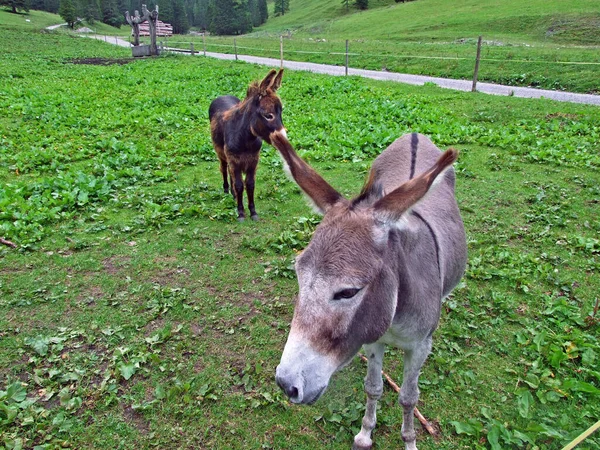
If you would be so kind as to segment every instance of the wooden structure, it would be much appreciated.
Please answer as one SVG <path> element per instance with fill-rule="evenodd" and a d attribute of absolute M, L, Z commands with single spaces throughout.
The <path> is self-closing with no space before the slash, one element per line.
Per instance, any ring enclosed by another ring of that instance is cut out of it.
<path fill-rule="evenodd" d="M 165 23 L 157 19 L 156 28 L 156 36 L 164 36 L 169 37 L 173 35 L 173 28 L 171 24 Z M 150 28 L 149 23 L 146 22 L 139 24 L 139 36 L 150 36 Z"/>
<path fill-rule="evenodd" d="M 134 37 L 134 41 L 132 49 L 132 54 L 134 57 L 139 56 L 154 56 L 159 54 L 159 51 L 156 42 L 158 15 L 158 5 L 156 5 L 155 10 L 150 12 L 144 4 L 142 6 L 142 15 L 136 10 L 133 17 L 126 11 L 125 16 L 127 23 L 129 23 L 132 28 L 132 34 Z M 151 42 L 150 45 L 140 45 L 139 38 L 142 25 L 143 23 L 147 27 Z"/>

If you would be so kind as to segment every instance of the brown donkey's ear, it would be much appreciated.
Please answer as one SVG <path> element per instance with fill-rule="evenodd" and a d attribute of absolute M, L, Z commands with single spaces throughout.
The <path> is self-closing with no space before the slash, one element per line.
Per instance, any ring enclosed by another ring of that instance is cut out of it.
<path fill-rule="evenodd" d="M 454 149 L 449 149 L 439 157 L 438 161 L 426 172 L 401 185 L 401 186 L 379 200 L 374 205 L 374 211 L 376 218 L 386 223 L 395 223 L 411 208 L 423 198 L 430 190 L 435 183 L 441 181 L 443 175 L 451 166 L 456 160 L 458 156 L 458 151 Z"/>
<path fill-rule="evenodd" d="M 282 80 L 282 78 L 284 70 L 282 67 L 277 74 L 270 88 L 275 92 L 280 88 Z"/>
<path fill-rule="evenodd" d="M 315 170 L 299 157 L 292 146 L 289 142 L 284 131 L 276 131 L 270 134 L 271 143 L 281 154 L 293 178 L 300 187 L 314 203 L 320 212 L 324 213 L 337 202 L 344 200 L 343 196 L 327 183 Z"/>
<path fill-rule="evenodd" d="M 265 95 L 267 90 L 272 84 L 276 76 L 277 72 L 275 69 L 272 69 L 260 83 L 259 86 L 259 91 L 260 95 Z"/>

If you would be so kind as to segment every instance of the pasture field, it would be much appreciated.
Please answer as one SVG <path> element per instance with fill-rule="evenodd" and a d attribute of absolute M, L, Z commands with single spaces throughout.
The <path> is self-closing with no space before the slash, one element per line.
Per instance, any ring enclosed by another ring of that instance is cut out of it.
<path fill-rule="evenodd" d="M 345 15 L 337 3 L 308 0 L 292 1 L 292 11 L 282 17 L 272 17 L 268 23 L 249 34 L 235 37 L 238 53 L 265 57 L 280 58 L 280 34 L 285 36 L 283 43 L 285 59 L 343 66 L 345 62 L 345 39 L 349 40 L 349 67 L 472 80 L 478 35 L 484 35 L 478 80 L 514 86 L 526 86 L 583 93 L 600 93 L 600 66 L 598 25 L 600 17 L 590 1 L 561 2 L 533 1 L 527 9 L 516 8 L 514 0 L 505 1 L 502 8 L 479 1 L 480 7 L 473 7 L 472 1 L 456 3 L 445 0 L 422 0 L 401 4 L 386 5 L 386 1 L 372 2 L 374 7 L 366 12 Z M 199 35 L 176 35 L 170 38 L 158 38 L 167 46 L 186 49 L 193 43 L 196 51 L 202 51 L 205 44 L 208 52 L 234 53 L 234 37 L 209 36 L 205 40 Z M 0 26 L 4 23 L 33 29 L 63 22 L 60 16 L 36 11 L 26 15 L 14 15 L 0 9 Z M 119 29 L 97 22 L 89 26 L 99 35 L 130 38 L 131 30 L 127 24 Z M 434 19 L 444 26 L 428 25 Z M 58 33 L 72 33 L 64 28 L 59 28 Z M 142 42 L 149 42 L 149 38 L 142 38 Z"/>
<path fill-rule="evenodd" d="M 365 400 L 362 385 L 366 365 L 358 358 L 333 378 L 328 392 L 313 406 L 291 406 L 274 383 L 274 372 L 287 336 L 297 286 L 290 263 L 307 242 L 319 220 L 287 177 L 273 148 L 265 145 L 257 177 L 257 222 L 237 223 L 234 201 L 222 193 L 218 164 L 210 142 L 207 110 L 211 100 L 222 93 L 243 96 L 249 81 L 263 77 L 269 68 L 181 55 L 131 61 L 129 51 L 89 39 L 1 25 L 0 40 L 0 235 L 19 247 L 0 246 L 0 449 L 149 449 L 153 448 L 250 449 L 348 449 L 360 425 Z M 285 105 L 283 119 L 294 147 L 335 187 L 348 196 L 359 192 L 372 159 L 401 134 L 416 131 L 429 135 L 442 149 L 452 145 L 461 152 L 456 168 L 458 198 L 468 235 L 469 264 L 465 279 L 446 302 L 432 352 L 421 377 L 420 410 L 441 433 L 436 439 L 419 430 L 419 449 L 560 449 L 600 417 L 600 313 L 597 309 L 600 289 L 600 108 L 581 105 L 453 92 L 432 86 L 416 87 L 355 78 L 338 78 L 287 71 L 279 93 Z M 386 384 L 374 436 L 376 449 L 401 448 L 400 428 L 402 413 L 393 391 Z M 391 348 L 384 359 L 384 370 L 398 380 L 402 372 L 399 352 Z M 592 449 L 600 445 L 598 433 L 577 448 Z"/>
<path fill-rule="evenodd" d="M 325 2 L 318 0 L 291 0 L 289 13 L 278 17 L 271 16 L 268 22 L 250 34 L 236 37 L 239 53 L 279 58 L 279 34 L 284 36 L 284 58 L 292 60 L 341 65 L 345 64 L 345 40 L 349 40 L 350 67 L 472 80 L 478 35 L 484 36 L 478 80 L 516 86 L 527 86 L 586 93 L 598 93 L 600 89 L 599 26 L 600 14 L 595 0 L 575 0 L 566 2 L 539 0 L 528 0 L 525 4 L 518 0 L 468 0 L 459 2 L 448 0 L 422 0 L 396 4 L 393 0 L 372 0 L 368 11 L 357 12 L 353 7 L 347 14 L 341 2 Z M 207 39 L 207 51 L 233 53 L 233 37 L 211 37 Z M 196 50 L 202 48 L 202 38 L 194 38 Z M 187 37 L 174 36 L 173 40 L 191 40 Z"/>

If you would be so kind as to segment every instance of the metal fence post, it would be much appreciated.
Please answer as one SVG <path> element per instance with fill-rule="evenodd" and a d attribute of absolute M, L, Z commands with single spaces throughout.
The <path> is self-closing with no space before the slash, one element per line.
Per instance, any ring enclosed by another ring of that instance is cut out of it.
<path fill-rule="evenodd" d="M 205 32 L 203 34 L 203 48 L 204 56 L 206 56 L 206 47 Z"/>
<path fill-rule="evenodd" d="M 476 58 L 473 80 L 472 88 L 472 92 L 476 92 L 476 87 L 478 75 L 480 61 L 480 57 L 482 40 L 482 36 L 479 36 L 478 40 Z"/>
<path fill-rule="evenodd" d="M 238 59 L 237 46 L 236 42 L 236 38 L 234 38 L 234 46 L 235 58 L 236 62 Z"/>

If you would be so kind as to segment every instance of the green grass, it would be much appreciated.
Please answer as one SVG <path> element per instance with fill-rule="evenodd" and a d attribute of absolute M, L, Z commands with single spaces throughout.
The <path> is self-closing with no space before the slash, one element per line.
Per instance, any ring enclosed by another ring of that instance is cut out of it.
<path fill-rule="evenodd" d="M 421 0 L 398 4 L 392 1 L 373 1 L 369 10 L 360 12 L 352 8 L 348 14 L 340 2 L 324 2 L 316 0 L 292 0 L 289 13 L 279 17 L 271 17 L 268 22 L 249 35 L 236 38 L 240 53 L 279 58 L 279 35 L 284 34 L 284 51 L 286 59 L 341 65 L 345 64 L 345 41 L 349 39 L 350 67 L 472 80 L 478 35 L 484 36 L 479 80 L 517 86 L 527 86 L 587 93 L 598 93 L 600 68 L 597 47 L 600 43 L 598 28 L 600 17 L 596 3 L 588 0 L 568 2 L 529 1 L 526 5 L 516 0 L 494 1 L 490 0 L 478 1 Z M 233 53 L 233 38 L 208 38 L 208 51 Z M 196 49 L 203 48 L 201 39 L 176 36 L 173 41 L 194 40 Z"/>
<path fill-rule="evenodd" d="M 360 423 L 364 402 L 362 383 L 366 366 L 358 359 L 336 376 L 324 398 L 311 407 L 290 406 L 272 380 L 289 328 L 297 286 L 290 265 L 295 254 L 306 245 L 319 219 L 311 213 L 298 189 L 288 180 L 273 149 L 265 144 L 257 177 L 257 209 L 262 221 L 237 224 L 233 199 L 222 194 L 218 164 L 210 143 L 207 109 L 211 99 L 220 94 L 243 95 L 249 82 L 265 75 L 267 68 L 195 58 L 171 56 L 112 65 L 73 64 L 81 58 L 127 59 L 129 51 L 91 40 L 2 26 L 0 36 L 6 44 L 0 56 L 0 214 L 0 235 L 18 244 L 19 248 L 0 247 L 0 448 L 249 448 L 348 448 Z M 599 168 L 600 110 L 596 107 L 453 92 L 432 86 L 416 87 L 367 80 L 287 72 L 280 93 L 285 107 L 283 119 L 295 148 L 333 185 L 348 197 L 359 191 L 372 159 L 402 133 L 417 131 L 427 134 L 441 147 L 455 146 L 461 153 L 457 166 L 457 193 L 469 239 L 469 267 L 463 283 L 446 303 L 432 353 L 422 372 L 420 409 L 442 432 L 437 440 L 420 431 L 418 439 L 420 449 L 533 448 L 557 450 L 595 422 L 600 414 L 599 318 L 594 312 L 600 286 Z M 401 409 L 392 390 L 386 386 L 374 436 L 377 448 L 400 448 Z M 392 349 L 385 354 L 384 369 L 398 380 L 402 372 L 399 352 Z M 592 436 L 579 449 L 597 448 L 600 437 Z"/>
<path fill-rule="evenodd" d="M 0 27 L 6 30 L 7 29 L 40 30 L 49 26 L 55 25 L 63 22 L 59 15 L 54 14 L 43 11 L 38 11 L 32 10 L 28 12 L 21 12 L 17 14 L 14 14 L 3 8 L 0 11 Z"/>
<path fill-rule="evenodd" d="M 0 9 L 0 26 L 6 30 L 26 30 L 41 31 L 50 26 L 57 25 L 65 22 L 59 15 L 43 11 L 31 10 L 28 12 L 21 12 L 14 14 L 9 11 L 4 9 Z M 75 26 L 75 30 L 82 27 L 87 27 L 93 30 L 96 34 L 113 36 L 116 35 L 127 37 L 131 34 L 131 29 L 129 25 L 125 25 L 120 28 L 113 27 L 98 21 L 91 24 L 85 21 L 79 23 Z M 58 33 L 73 33 L 74 31 L 65 26 L 61 26 L 53 32 Z"/>
<path fill-rule="evenodd" d="M 340 3 L 311 0 L 291 0 L 289 13 L 279 17 L 271 17 L 261 29 L 272 31 L 290 30 L 313 35 L 328 35 L 355 39 L 359 38 L 396 41 L 443 40 L 452 40 L 484 34 L 488 38 L 499 38 L 514 44 L 548 42 L 561 43 L 596 44 L 600 43 L 596 30 L 599 13 L 596 2 L 588 0 L 576 0 L 568 2 L 547 2 L 543 0 L 532 0 L 525 3 L 514 0 L 505 0 L 500 2 L 492 0 L 454 2 L 446 0 L 420 0 L 397 4 L 392 0 L 371 1 L 369 10 L 359 12 L 351 7 L 349 15 Z"/>

